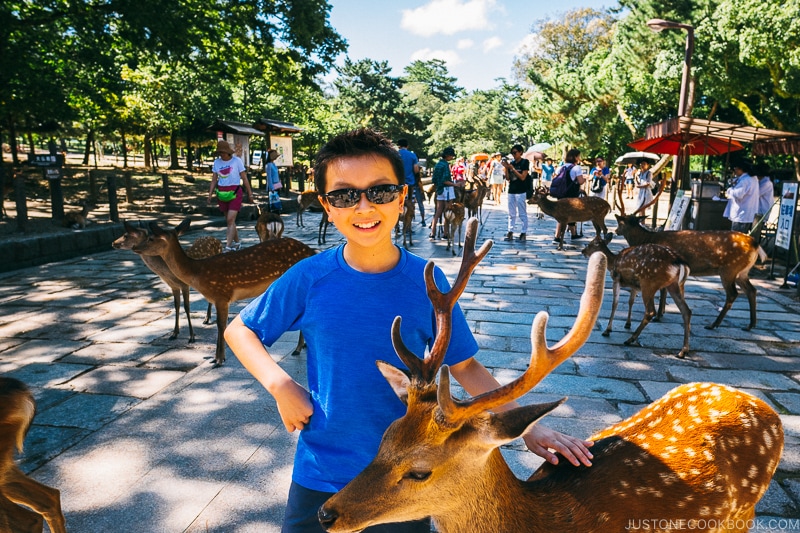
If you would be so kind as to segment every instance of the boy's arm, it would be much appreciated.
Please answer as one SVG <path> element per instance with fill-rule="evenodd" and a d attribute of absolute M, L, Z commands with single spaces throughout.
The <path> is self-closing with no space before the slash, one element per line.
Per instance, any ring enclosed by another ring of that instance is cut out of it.
<path fill-rule="evenodd" d="M 575 466 L 591 466 L 592 455 L 588 448 L 594 444 L 590 441 L 585 441 L 560 433 L 537 423 L 523 438 L 529 449 L 552 464 L 558 464 L 558 457 L 549 450 L 554 450 L 561 454 L 571 463 Z M 470 395 L 474 396 L 498 388 L 500 385 L 487 369 L 473 357 L 455 365 L 450 368 L 451 373 Z M 495 409 L 495 411 L 503 411 L 512 409 L 520 406 L 515 402 L 510 402 L 505 405 Z"/>
<path fill-rule="evenodd" d="M 308 391 L 295 381 L 276 363 L 267 351 L 256 334 L 243 323 L 238 315 L 225 330 L 224 337 L 231 349 L 244 366 L 264 387 L 275 399 L 282 420 L 288 432 L 303 429 L 313 413 L 313 408 Z"/>

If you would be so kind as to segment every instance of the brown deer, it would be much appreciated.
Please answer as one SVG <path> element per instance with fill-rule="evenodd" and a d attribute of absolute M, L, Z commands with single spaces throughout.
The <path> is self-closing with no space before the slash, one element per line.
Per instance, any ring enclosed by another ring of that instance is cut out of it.
<path fill-rule="evenodd" d="M 260 213 L 255 226 L 256 232 L 258 234 L 260 242 L 263 242 L 269 239 L 281 238 L 284 231 L 284 221 L 279 213 L 270 211 L 264 208 L 260 208 Z"/>
<path fill-rule="evenodd" d="M 59 490 L 42 484 L 24 474 L 14 462 L 14 449 L 22 451 L 24 438 L 31 425 L 35 412 L 35 403 L 33 395 L 24 383 L 12 378 L 0 377 L 0 531 L 4 533 L 41 533 L 43 529 L 43 518 L 47 523 L 51 533 L 66 533 L 65 520 L 62 510 Z"/>
<path fill-rule="evenodd" d="M 469 188 L 464 190 L 463 203 L 467 211 L 467 217 L 470 218 L 476 216 L 482 224 L 482 204 L 489 192 L 489 188 L 484 181 L 477 177 L 474 177 L 468 181 Z"/>
<path fill-rule="evenodd" d="M 88 223 L 88 213 L 97 206 L 88 202 L 84 202 L 80 211 L 70 211 L 65 214 L 62 223 L 63 227 L 75 229 L 84 229 Z"/>
<path fill-rule="evenodd" d="M 718 327 L 738 296 L 737 285 L 744 291 L 748 299 L 750 308 L 750 324 L 744 329 L 748 331 L 757 325 L 756 301 L 756 289 L 749 280 L 749 271 L 757 260 L 766 260 L 766 254 L 753 237 L 736 231 L 714 230 L 686 230 L 654 232 L 644 227 L 642 223 L 646 217 L 636 214 L 644 211 L 658 199 L 657 195 L 651 202 L 643 206 L 631 215 L 626 215 L 620 198 L 620 215 L 616 216 L 618 225 L 616 233 L 624 237 L 631 246 L 649 243 L 662 245 L 673 249 L 688 266 L 694 276 L 719 275 L 726 293 L 726 301 L 715 321 L 704 328 L 711 329 Z"/>
<path fill-rule="evenodd" d="M 685 525 L 690 519 L 698 531 L 717 532 L 729 520 L 746 522 L 754 516 L 755 506 L 767 489 L 783 450 L 783 433 L 779 415 L 762 400 L 724 385 L 705 383 L 683 384 L 630 418 L 595 434 L 592 467 L 574 467 L 565 461 L 541 466 L 526 482 L 515 477 L 498 448 L 518 438 L 565 400 L 492 412 L 524 394 L 580 348 L 592 331 L 602 299 L 606 258 L 599 253 L 590 258 L 586 285 L 574 325 L 564 338 L 550 348 L 546 340 L 547 313 L 537 314 L 530 334 L 533 346 L 529 368 L 517 379 L 490 392 L 464 400 L 451 396 L 449 367 L 441 365 L 449 343 L 453 306 L 465 287 L 471 271 L 489 250 L 488 242 L 475 254 L 474 247 L 477 223 L 469 222 L 461 269 L 451 291 L 443 295 L 434 284 L 432 263 L 425 270 L 427 290 L 435 309 L 438 334 L 429 355 L 422 360 L 408 350 L 400 335 L 400 317 L 396 318 L 391 331 L 396 351 L 409 371 L 379 361 L 378 367 L 407 408 L 407 413 L 386 430 L 375 458 L 360 474 L 322 506 L 317 514 L 324 529 L 332 533 L 357 532 L 369 526 L 431 517 L 439 533 L 604 533 L 625 531 L 651 517 Z M 737 526 L 728 530 L 745 531 Z"/>
<path fill-rule="evenodd" d="M 190 334 L 189 343 L 196 342 L 190 314 L 190 298 L 189 285 L 183 282 L 172 272 L 164 261 L 158 256 L 139 255 L 147 267 L 169 286 L 172 291 L 175 311 L 175 320 L 174 329 L 168 340 L 173 340 L 178 338 L 181 297 L 182 296 Z M 150 233 L 147 229 L 137 227 L 125 221 L 123 223 L 126 232 L 112 243 L 112 248 L 120 250 L 130 250 L 146 241 Z M 200 259 L 222 253 L 222 243 L 216 238 L 209 236 L 201 236 L 185 251 L 186 255 L 194 259 Z M 211 309 L 211 303 L 209 303 L 204 324 L 210 323 Z M 187 224 L 185 229 L 189 229 Z"/>
<path fill-rule="evenodd" d="M 225 360 L 225 345 L 223 335 L 228 322 L 229 307 L 232 302 L 257 296 L 264 292 L 271 283 L 297 262 L 316 253 L 309 247 L 298 240 L 287 238 L 273 239 L 236 251 L 198 260 L 189 258 L 178 243 L 178 234 L 190 223 L 186 220 L 173 230 L 162 229 L 155 223 L 150 224 L 151 234 L 145 242 L 134 247 L 135 252 L 150 256 L 160 256 L 175 275 L 183 282 L 199 291 L 216 308 L 217 336 L 215 359 L 215 366 L 221 366 Z M 295 353 L 299 352 L 303 345 L 302 334 Z"/>
<path fill-rule="evenodd" d="M 646 311 L 641 322 L 630 338 L 623 342 L 626 346 L 637 342 L 640 333 L 656 315 L 654 299 L 657 292 L 665 290 L 669 292 L 681 312 L 684 324 L 684 335 L 683 346 L 677 357 L 684 358 L 689 351 L 689 342 L 691 311 L 685 301 L 684 294 L 684 284 L 690 273 L 688 266 L 683 262 L 673 250 L 662 245 L 648 244 L 626 248 L 614 255 L 607 245 L 613 235 L 609 234 L 606 239 L 597 236 L 581 251 L 584 256 L 589 257 L 596 252 L 602 253 L 607 259 L 607 267 L 613 279 L 613 300 L 608 325 L 602 336 L 609 336 L 612 330 L 613 319 L 618 305 L 620 287 L 630 288 L 630 295 L 627 320 L 624 327 L 630 330 L 632 309 L 637 292 L 641 291 Z"/>
<path fill-rule="evenodd" d="M 457 255 L 455 248 L 456 248 L 454 241 L 456 230 L 458 233 L 458 246 L 463 248 L 461 243 L 462 239 L 462 232 L 463 222 L 465 218 L 465 206 L 458 202 L 453 202 L 445 208 L 442 216 L 444 222 L 442 227 L 447 239 L 447 243 L 446 250 L 452 250 L 452 255 L 455 256 Z"/>
<path fill-rule="evenodd" d="M 296 218 L 298 227 L 304 227 L 302 215 L 310 206 L 321 210 L 322 214 L 318 230 L 318 245 L 326 243 L 326 235 L 329 224 L 327 211 L 323 208 L 319 201 L 319 193 L 316 191 L 304 191 L 297 197 L 298 205 Z"/>
<path fill-rule="evenodd" d="M 398 220 L 395 231 L 395 237 L 397 237 L 401 232 L 403 236 L 403 247 L 408 249 L 408 246 L 413 246 L 413 221 L 415 206 L 413 196 L 409 195 L 406 198 L 401 216 Z"/>
<path fill-rule="evenodd" d="M 597 197 L 564 198 L 552 201 L 548 196 L 547 188 L 539 187 L 527 202 L 532 205 L 538 205 L 544 213 L 554 218 L 561 224 L 560 233 L 555 237 L 559 241 L 557 249 L 563 251 L 563 238 L 568 223 L 591 221 L 598 236 L 601 232 L 605 237 L 608 233 L 604 218 L 610 211 L 610 205 L 604 199 Z"/>

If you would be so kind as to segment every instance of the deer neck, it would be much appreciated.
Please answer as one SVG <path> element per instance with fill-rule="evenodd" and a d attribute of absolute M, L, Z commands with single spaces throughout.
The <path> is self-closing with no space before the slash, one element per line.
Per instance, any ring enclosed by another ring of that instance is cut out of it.
<path fill-rule="evenodd" d="M 167 251 L 160 256 L 175 276 L 183 282 L 189 285 L 194 285 L 193 280 L 196 274 L 196 269 L 193 264 L 195 261 L 188 257 L 185 252 L 176 239 L 169 239 Z"/>
<path fill-rule="evenodd" d="M 500 533 L 549 532 L 560 530 L 555 523 L 552 529 L 542 522 L 542 515 L 547 515 L 546 509 L 555 508 L 555 503 L 550 505 L 551 496 L 530 489 L 529 484 L 518 479 L 510 469 L 498 449 L 494 449 L 490 454 L 486 463 L 477 479 L 472 479 L 469 489 L 464 491 L 465 499 L 460 499 L 456 508 L 444 508 L 442 515 L 434 515 L 432 519 L 439 533 L 462 533 L 467 531 Z M 535 509 L 545 510 L 543 513 L 531 512 Z"/>

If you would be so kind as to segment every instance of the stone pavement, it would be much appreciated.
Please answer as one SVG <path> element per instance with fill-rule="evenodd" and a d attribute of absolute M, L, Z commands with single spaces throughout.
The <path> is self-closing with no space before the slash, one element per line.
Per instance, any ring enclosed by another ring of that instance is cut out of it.
<path fill-rule="evenodd" d="M 116 532 L 278 532 L 289 481 L 295 436 L 285 432 L 272 399 L 229 353 L 225 367 L 212 369 L 216 327 L 202 324 L 206 302 L 194 291 L 191 304 L 198 341 L 190 345 L 184 315 L 179 339 L 167 341 L 173 322 L 172 300 L 164 284 L 131 252 L 111 250 L 107 252 L 0 274 L 0 373 L 21 379 L 34 389 L 39 408 L 22 457 L 22 467 L 36 479 L 60 489 L 69 531 L 85 533 Z M 680 383 L 701 380 L 730 384 L 759 396 L 781 413 L 786 437 L 784 456 L 770 489 L 758 507 L 759 531 L 800 532 L 800 305 L 775 281 L 757 278 L 759 325 L 753 332 L 741 331 L 748 318 L 747 300 L 739 297 L 720 328 L 709 332 L 701 326 L 712 321 L 725 297 L 717 278 L 692 279 L 687 284 L 687 300 L 693 312 L 692 352 L 685 361 L 672 357 L 681 347 L 682 322 L 673 303 L 662 322 L 650 324 L 641 335 L 641 346 L 625 346 L 620 311 L 610 338 L 601 337 L 610 309 L 610 278 L 595 333 L 581 349 L 521 400 L 526 403 L 569 396 L 568 402 L 546 418 L 544 424 L 580 437 L 627 417 Z M 537 311 L 549 312 L 548 339 L 551 344 L 563 336 L 575 317 L 587 265 L 577 245 L 558 253 L 551 243 L 555 221 L 535 219 L 533 206 L 527 243 L 501 241 L 506 231 L 504 209 L 488 205 L 479 239 L 496 239 L 492 252 L 476 270 L 461 302 L 481 347 L 478 357 L 503 383 L 514 378 L 527 366 L 530 355 L 530 326 Z M 444 249 L 444 241 L 429 242 L 426 229 L 416 223 L 414 253 L 434 259 L 453 280 L 460 262 Z M 302 381 L 304 356 L 290 357 L 297 333 L 287 333 L 272 350 L 283 366 Z M 514 444 L 503 451 L 517 473 L 525 477 L 541 460 Z M 286 234 L 316 246 L 317 214 L 306 214 L 306 229 L 295 228 L 294 215 L 285 215 Z M 258 242 L 251 223 L 243 223 L 240 232 L 247 245 Z M 185 236 L 187 244 L 202 232 L 222 238 L 224 228 L 208 227 Z M 341 236 L 331 227 L 327 247 L 341 243 Z M 633 318 L 641 316 L 642 304 L 637 302 Z M 623 240 L 617 237 L 611 247 L 623 248 Z M 233 306 L 232 316 L 243 304 Z"/>

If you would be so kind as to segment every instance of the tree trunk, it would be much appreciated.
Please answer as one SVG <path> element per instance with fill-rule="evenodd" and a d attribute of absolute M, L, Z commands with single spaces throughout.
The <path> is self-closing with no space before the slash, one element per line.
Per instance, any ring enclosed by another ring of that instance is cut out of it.
<path fill-rule="evenodd" d="M 152 148 L 151 139 L 148 133 L 144 137 L 144 165 L 147 170 L 152 170 Z"/>
<path fill-rule="evenodd" d="M 12 155 L 12 163 L 15 167 L 20 165 L 18 154 L 17 134 L 16 129 L 16 124 L 12 116 L 10 114 L 8 118 L 9 134 L 9 143 Z"/>
<path fill-rule="evenodd" d="M 175 130 L 172 130 L 170 134 L 170 164 L 169 169 L 174 170 L 178 170 L 180 167 L 178 157 L 177 138 L 177 134 Z"/>
<path fill-rule="evenodd" d="M 193 171 L 194 155 L 194 150 L 192 146 L 190 137 L 187 135 L 186 144 L 186 153 L 187 171 Z"/>
<path fill-rule="evenodd" d="M 128 168 L 128 152 L 126 136 L 124 131 L 121 131 L 121 143 L 122 147 L 121 147 L 123 158 L 123 168 Z"/>
<path fill-rule="evenodd" d="M 89 129 L 87 134 L 84 153 L 84 157 L 82 163 L 84 165 L 89 166 L 89 160 L 93 145 L 94 145 L 94 133 L 93 129 Z"/>

